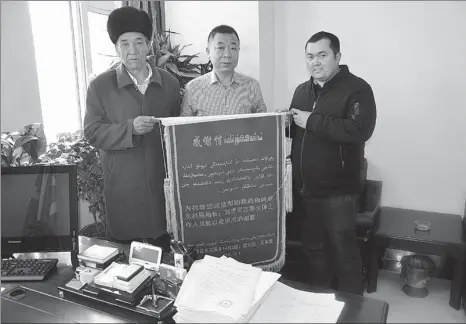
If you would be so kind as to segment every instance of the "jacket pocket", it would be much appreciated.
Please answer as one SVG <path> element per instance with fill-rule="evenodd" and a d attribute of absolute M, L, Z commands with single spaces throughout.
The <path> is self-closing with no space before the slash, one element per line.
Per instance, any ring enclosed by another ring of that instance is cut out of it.
<path fill-rule="evenodd" d="M 306 143 L 306 147 L 304 148 L 303 167 L 304 181 L 309 184 L 324 185 L 324 186 L 337 184 L 341 178 L 343 173 L 342 162 L 341 164 L 340 145 L 331 143 L 333 144 L 319 142 L 314 139 L 313 138 L 312 143 Z"/>

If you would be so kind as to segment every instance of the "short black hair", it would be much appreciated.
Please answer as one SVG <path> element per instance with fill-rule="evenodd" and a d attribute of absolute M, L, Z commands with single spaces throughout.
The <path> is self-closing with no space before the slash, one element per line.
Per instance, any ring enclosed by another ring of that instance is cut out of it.
<path fill-rule="evenodd" d="M 315 43 L 323 39 L 328 39 L 330 43 L 330 47 L 334 53 L 334 55 L 338 54 L 340 51 L 340 42 L 337 36 L 331 33 L 323 31 L 320 31 L 311 36 L 311 38 L 306 42 L 305 47 L 305 51 L 307 46 L 310 43 Z"/>
<path fill-rule="evenodd" d="M 223 34 L 234 34 L 238 39 L 239 42 L 239 37 L 237 33 L 233 27 L 226 25 L 219 25 L 212 29 L 210 33 L 209 32 L 208 41 L 207 43 L 209 47 L 209 45 L 211 41 L 215 36 L 215 35 L 220 33 Z"/>

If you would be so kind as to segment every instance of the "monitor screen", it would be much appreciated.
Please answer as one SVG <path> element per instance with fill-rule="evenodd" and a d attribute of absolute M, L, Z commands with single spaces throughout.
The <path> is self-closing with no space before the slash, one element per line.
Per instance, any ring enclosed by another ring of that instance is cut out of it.
<path fill-rule="evenodd" d="M 1 183 L 1 221 L 2 255 L 14 253 L 57 251 L 71 251 L 73 244 L 73 238 L 76 234 L 78 219 L 76 166 L 31 166 L 29 167 L 16 167 L 2 168 Z"/>

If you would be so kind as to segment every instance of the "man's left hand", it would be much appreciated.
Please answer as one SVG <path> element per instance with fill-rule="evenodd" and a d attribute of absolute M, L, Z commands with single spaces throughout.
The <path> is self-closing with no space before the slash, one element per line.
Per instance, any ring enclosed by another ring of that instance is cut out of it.
<path fill-rule="evenodd" d="M 298 126 L 304 129 L 306 128 L 307 121 L 311 113 L 311 112 L 304 111 L 294 108 L 292 108 L 291 111 L 293 114 L 294 123 Z"/>

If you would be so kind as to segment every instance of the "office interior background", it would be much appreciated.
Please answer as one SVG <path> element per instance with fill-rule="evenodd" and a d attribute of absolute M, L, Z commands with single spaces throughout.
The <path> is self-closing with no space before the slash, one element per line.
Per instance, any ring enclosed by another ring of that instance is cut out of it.
<path fill-rule="evenodd" d="M 193 44 L 184 50 L 185 55 L 199 53 L 198 62 L 206 63 L 207 57 L 205 51 L 207 34 L 217 24 L 229 24 L 238 31 L 241 42 L 240 60 L 237 70 L 258 79 L 269 111 L 289 107 L 295 87 L 309 78 L 305 65 L 304 46 L 308 38 L 317 31 L 324 30 L 336 34 L 341 40 L 342 64 L 347 64 L 351 72 L 365 79 L 373 88 L 378 111 L 377 125 L 373 136 L 366 145 L 366 157 L 368 161 L 368 178 L 383 181 L 382 206 L 465 215 L 466 205 L 466 36 L 466 2 L 458 1 L 164 1 L 166 30 L 177 32 L 172 41 L 176 44 Z M 107 69 L 115 52 L 106 32 L 106 16 L 119 5 L 119 1 L 85 1 L 83 25 L 73 27 L 70 22 L 75 13 L 66 1 L 1 1 L 1 132 L 15 131 L 30 123 L 43 122 L 49 142 L 60 132 L 71 132 L 80 129 L 84 113 L 85 79 L 79 73 L 79 66 L 92 66 L 92 73 L 97 74 Z M 84 215 L 87 208 L 80 208 Z"/>

